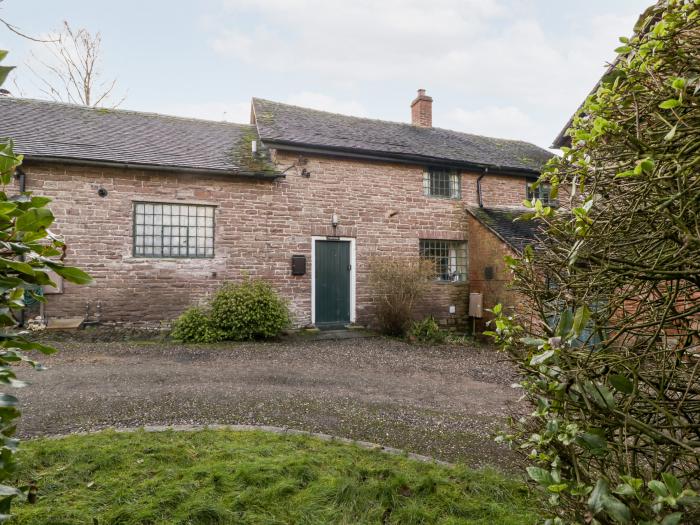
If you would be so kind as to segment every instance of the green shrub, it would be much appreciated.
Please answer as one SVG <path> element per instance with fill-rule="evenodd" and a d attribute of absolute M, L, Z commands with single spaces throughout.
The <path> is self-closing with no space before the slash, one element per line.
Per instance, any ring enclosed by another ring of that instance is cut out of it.
<path fill-rule="evenodd" d="M 211 343 L 221 341 L 224 335 L 213 326 L 206 311 L 199 307 L 191 307 L 182 314 L 174 323 L 171 333 L 172 338 L 179 341 L 193 343 Z"/>
<path fill-rule="evenodd" d="M 409 334 L 411 339 L 423 343 L 441 344 L 446 342 L 448 336 L 447 332 L 442 330 L 436 320 L 433 316 L 429 316 L 424 319 L 413 323 Z"/>
<path fill-rule="evenodd" d="M 287 307 L 283 300 L 279 297 L 270 284 L 260 280 L 247 280 L 238 284 L 231 283 L 224 286 L 215 296 L 211 305 L 211 325 L 221 333 L 225 340 L 243 340 L 264 339 L 277 336 L 289 324 L 289 315 Z"/>

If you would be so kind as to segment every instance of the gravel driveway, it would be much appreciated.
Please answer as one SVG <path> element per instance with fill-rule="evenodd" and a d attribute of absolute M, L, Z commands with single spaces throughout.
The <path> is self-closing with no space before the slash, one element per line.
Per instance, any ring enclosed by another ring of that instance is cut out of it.
<path fill-rule="evenodd" d="M 49 370 L 40 372 L 25 369 L 20 375 L 32 383 L 19 392 L 23 413 L 19 432 L 24 437 L 90 430 L 113 426 L 138 426 L 146 424 L 259 424 L 280 426 L 375 442 L 450 461 L 462 461 L 472 466 L 495 465 L 505 468 L 513 465 L 514 456 L 494 443 L 491 436 L 503 423 L 503 417 L 524 411 L 517 392 L 508 386 L 514 381 L 512 370 L 492 348 L 423 347 L 383 338 L 314 341 L 301 338 L 284 342 L 231 344 L 208 346 L 145 342 L 111 343 L 57 342 L 60 353 L 43 359 Z"/>

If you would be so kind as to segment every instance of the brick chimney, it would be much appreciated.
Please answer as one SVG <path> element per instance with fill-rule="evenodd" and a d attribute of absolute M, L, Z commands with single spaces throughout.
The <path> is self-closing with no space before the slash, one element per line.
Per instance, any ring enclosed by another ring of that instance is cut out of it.
<path fill-rule="evenodd" d="M 411 104 L 412 125 L 420 127 L 432 127 L 432 105 L 433 99 L 425 94 L 425 89 L 418 89 L 418 94 Z"/>

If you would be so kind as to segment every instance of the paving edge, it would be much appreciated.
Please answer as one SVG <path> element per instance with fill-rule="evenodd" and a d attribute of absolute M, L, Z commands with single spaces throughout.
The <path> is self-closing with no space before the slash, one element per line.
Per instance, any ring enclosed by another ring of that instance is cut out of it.
<path fill-rule="evenodd" d="M 275 426 L 234 424 L 230 425 L 218 424 L 210 424 L 208 425 L 148 425 L 137 427 L 108 427 L 97 430 L 45 436 L 35 436 L 24 441 L 31 441 L 37 439 L 60 439 L 73 436 L 83 436 L 90 435 L 105 431 L 112 431 L 122 433 L 132 433 L 140 431 L 151 432 L 163 432 L 167 431 L 188 432 L 207 430 L 252 431 L 262 431 L 280 435 L 298 435 L 311 437 L 325 441 L 353 445 L 369 450 L 376 450 L 391 455 L 401 456 L 413 460 L 425 463 L 429 463 L 452 468 L 455 464 L 437 459 L 432 457 L 405 451 L 400 449 L 365 441 L 357 440 L 326 434 Z"/>

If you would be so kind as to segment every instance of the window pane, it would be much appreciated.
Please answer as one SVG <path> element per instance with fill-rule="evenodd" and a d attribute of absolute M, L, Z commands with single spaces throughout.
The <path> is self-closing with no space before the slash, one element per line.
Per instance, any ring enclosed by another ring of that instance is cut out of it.
<path fill-rule="evenodd" d="M 547 183 L 543 183 L 534 188 L 532 183 L 527 183 L 527 200 L 539 199 L 543 205 L 548 206 L 557 206 L 557 200 L 551 198 L 551 185 Z"/>
<path fill-rule="evenodd" d="M 459 174 L 455 173 L 450 173 L 450 196 L 453 198 L 460 198 L 460 183 Z"/>
<path fill-rule="evenodd" d="M 460 174 L 456 172 L 445 170 L 431 170 L 424 174 L 423 185 L 425 195 L 449 198 L 460 198 Z"/>
<path fill-rule="evenodd" d="M 133 255 L 144 257 L 212 257 L 214 253 L 214 232 L 213 207 L 198 205 L 182 205 L 151 203 L 134 203 L 134 244 Z"/>
<path fill-rule="evenodd" d="M 466 280 L 467 262 L 467 247 L 465 242 L 457 241 L 433 240 L 420 240 L 420 255 L 434 263 L 437 280 L 449 282 L 460 282 Z"/>

